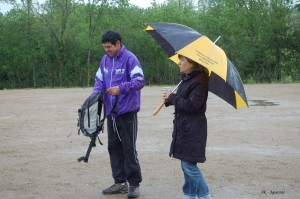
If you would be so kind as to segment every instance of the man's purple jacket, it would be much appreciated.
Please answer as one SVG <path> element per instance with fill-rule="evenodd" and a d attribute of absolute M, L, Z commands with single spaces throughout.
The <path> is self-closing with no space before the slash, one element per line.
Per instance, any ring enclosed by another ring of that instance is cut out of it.
<path fill-rule="evenodd" d="M 144 77 L 142 69 L 139 61 L 135 55 L 131 52 L 126 49 L 123 44 L 116 57 L 111 57 L 107 54 L 104 55 L 100 63 L 99 69 L 96 74 L 94 87 L 93 92 L 104 91 L 114 86 L 119 86 L 120 90 L 120 94 L 118 96 L 118 101 L 116 106 L 114 110 L 116 112 L 114 117 L 117 117 L 126 113 L 131 112 L 138 112 L 140 109 L 140 104 L 141 90 L 144 86 Z M 106 108 L 106 116 L 110 115 L 112 108 L 114 105 L 116 100 L 116 96 L 112 96 L 106 93 L 104 97 L 104 101 Z"/>

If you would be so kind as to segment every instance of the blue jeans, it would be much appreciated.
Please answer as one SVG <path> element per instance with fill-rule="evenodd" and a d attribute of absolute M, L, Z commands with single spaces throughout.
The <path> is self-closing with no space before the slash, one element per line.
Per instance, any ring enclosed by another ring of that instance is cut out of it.
<path fill-rule="evenodd" d="M 207 184 L 204 177 L 201 172 L 197 166 L 197 163 L 191 163 L 183 161 L 181 161 L 181 166 L 184 173 L 185 182 L 184 183 L 183 188 L 184 198 L 189 198 L 194 199 L 201 198 L 205 199 L 209 199 L 211 198 Z"/>

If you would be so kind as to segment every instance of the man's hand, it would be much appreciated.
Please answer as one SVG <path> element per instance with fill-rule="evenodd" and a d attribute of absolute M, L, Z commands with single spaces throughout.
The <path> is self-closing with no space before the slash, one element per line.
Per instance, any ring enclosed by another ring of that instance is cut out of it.
<path fill-rule="evenodd" d="M 120 90 L 119 86 L 115 86 L 110 88 L 105 92 L 113 96 L 115 95 L 119 95 L 120 94 Z"/>

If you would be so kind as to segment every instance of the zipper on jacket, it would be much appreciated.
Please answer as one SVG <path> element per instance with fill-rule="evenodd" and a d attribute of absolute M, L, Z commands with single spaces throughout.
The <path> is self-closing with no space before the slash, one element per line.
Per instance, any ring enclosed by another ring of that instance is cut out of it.
<path fill-rule="evenodd" d="M 110 89 L 112 86 L 112 76 L 114 75 L 112 75 L 114 68 L 114 59 L 116 58 L 113 58 L 113 66 L 111 72 L 110 76 L 111 74 L 110 85 Z M 112 96 L 110 96 L 111 107 L 113 107 L 112 98 Z"/>
<path fill-rule="evenodd" d="M 119 134 L 116 122 L 114 115 L 111 114 L 113 123 L 113 128 L 114 130 L 117 134 L 120 141 L 122 142 L 122 141 Z M 114 70 L 114 62 L 115 58 L 113 58 L 113 66 L 111 72 L 110 87 L 112 87 L 112 76 L 113 76 L 112 74 Z M 110 96 L 110 100 L 112 109 L 113 109 L 113 104 L 112 100 L 113 96 Z"/>

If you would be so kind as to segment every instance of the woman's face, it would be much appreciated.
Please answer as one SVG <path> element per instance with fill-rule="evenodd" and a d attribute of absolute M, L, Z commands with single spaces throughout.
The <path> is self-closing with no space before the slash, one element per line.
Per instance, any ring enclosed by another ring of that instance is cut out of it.
<path fill-rule="evenodd" d="M 186 74 L 186 75 L 190 73 L 191 71 L 192 73 L 193 68 L 192 70 L 193 65 L 189 62 L 188 62 L 186 58 L 181 56 L 180 58 L 179 65 L 180 72 Z"/>

